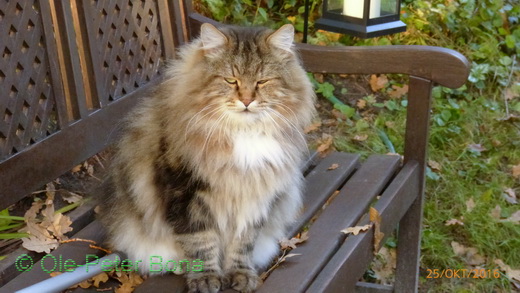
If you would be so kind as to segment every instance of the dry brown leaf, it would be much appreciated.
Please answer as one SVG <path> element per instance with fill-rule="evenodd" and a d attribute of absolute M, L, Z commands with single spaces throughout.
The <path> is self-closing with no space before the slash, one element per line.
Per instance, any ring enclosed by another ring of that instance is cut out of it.
<path fill-rule="evenodd" d="M 364 109 L 366 108 L 366 104 L 367 104 L 366 100 L 362 99 L 359 99 L 356 104 L 356 106 L 360 109 Z"/>
<path fill-rule="evenodd" d="M 90 280 L 89 278 L 88 280 L 86 280 L 78 284 L 78 286 L 84 289 L 90 288 L 92 285 L 91 281 Z"/>
<path fill-rule="evenodd" d="M 401 87 L 396 85 L 392 85 L 392 90 L 389 92 L 388 93 L 391 98 L 395 98 L 394 99 L 403 97 L 404 95 L 408 93 L 408 84 L 407 86 L 406 84 Z"/>
<path fill-rule="evenodd" d="M 321 127 L 322 123 L 323 122 L 319 121 L 320 120 L 316 121 L 311 124 L 304 129 L 304 133 L 309 133 L 317 130 Z"/>
<path fill-rule="evenodd" d="M 372 224 L 366 224 L 368 225 L 361 226 L 349 227 L 345 229 L 341 230 L 341 232 L 345 234 L 349 234 L 352 233 L 353 235 L 357 235 L 361 232 L 365 232 L 371 228 L 372 226 Z"/>
<path fill-rule="evenodd" d="M 520 164 L 513 166 L 512 169 L 512 176 L 515 178 L 520 178 Z"/>
<path fill-rule="evenodd" d="M 498 265 L 502 271 L 504 271 L 509 279 L 512 280 L 520 281 L 520 269 L 513 269 L 508 265 L 504 263 L 501 259 L 497 259 L 493 262 Z"/>
<path fill-rule="evenodd" d="M 368 135 L 366 134 L 362 134 L 360 135 L 355 135 L 353 138 L 353 140 L 358 141 L 366 141 L 368 139 Z"/>
<path fill-rule="evenodd" d="M 314 73 L 314 76 L 315 80 L 319 82 L 319 83 L 323 83 L 324 81 L 324 75 L 320 73 Z"/>
<path fill-rule="evenodd" d="M 67 238 L 64 234 L 73 230 L 73 228 L 69 226 L 72 224 L 71 218 L 67 216 L 60 213 L 57 214 L 56 213 L 52 223 L 47 229 L 52 232 L 55 237 L 59 240 L 63 240 L 61 239 Z"/>
<path fill-rule="evenodd" d="M 103 272 L 91 278 L 93 282 L 93 285 L 97 288 L 99 288 L 99 284 L 101 283 L 105 283 L 109 278 L 108 274 L 105 272 Z"/>
<path fill-rule="evenodd" d="M 296 245 L 304 242 L 308 239 L 308 235 L 307 232 L 304 232 L 300 234 L 300 237 L 294 237 L 289 240 L 290 239 L 285 238 L 281 240 L 280 240 L 279 244 L 280 242 L 281 249 L 285 250 L 286 249 L 294 249 L 298 246 Z"/>
<path fill-rule="evenodd" d="M 472 197 L 470 199 L 466 201 L 466 208 L 467 212 L 471 212 L 475 207 L 476 205 Z"/>
<path fill-rule="evenodd" d="M 116 274 L 115 278 L 121 283 L 121 286 L 116 289 L 115 292 L 120 293 L 130 293 L 134 291 L 135 287 L 139 285 L 144 282 L 144 281 L 140 275 L 134 272 L 121 272 L 120 274 Z"/>
<path fill-rule="evenodd" d="M 478 254 L 478 250 L 476 248 L 470 247 L 465 247 L 464 245 L 457 243 L 459 242 L 452 241 L 451 244 L 453 250 L 456 255 L 464 259 L 467 264 L 472 265 L 479 265 L 485 263 L 486 259 L 482 256 Z"/>
<path fill-rule="evenodd" d="M 504 190 L 503 196 L 506 201 L 511 204 L 516 204 L 518 203 L 517 198 L 515 191 L 511 188 L 508 188 Z"/>
<path fill-rule="evenodd" d="M 495 205 L 497 206 L 492 210 L 490 214 L 492 218 L 499 219 L 501 218 L 501 207 L 499 205 Z"/>
<path fill-rule="evenodd" d="M 327 170 L 334 170 L 338 168 L 339 166 L 339 164 L 336 163 L 332 164 L 329 168 L 328 166 Z"/>
<path fill-rule="evenodd" d="M 317 153 L 318 151 L 321 155 L 325 155 L 330 151 L 331 151 L 333 141 L 333 137 L 330 135 L 324 133 L 322 136 L 322 138 L 319 142 L 320 144 L 317 149 Z"/>
<path fill-rule="evenodd" d="M 387 75 L 380 75 L 379 77 L 375 75 L 371 75 L 369 84 L 370 82 L 371 89 L 375 92 L 383 88 L 388 84 L 388 80 L 386 76 Z"/>
<path fill-rule="evenodd" d="M 322 125 L 328 127 L 332 126 L 336 126 L 338 125 L 338 121 L 335 119 L 326 119 L 322 121 Z"/>
<path fill-rule="evenodd" d="M 445 222 L 445 226 L 458 225 L 459 225 L 463 226 L 464 224 L 461 220 L 453 218 L 453 219 L 448 220 Z"/>
<path fill-rule="evenodd" d="M 333 109 L 331 112 L 332 115 L 336 118 L 344 121 L 347 120 L 347 116 L 340 111 L 336 109 Z"/>
<path fill-rule="evenodd" d="M 380 230 L 381 222 L 381 216 L 378 211 L 374 208 L 370 207 L 369 213 L 370 221 L 373 223 L 374 227 L 374 252 L 375 254 L 379 250 L 381 241 L 384 237 L 384 232 L 383 234 Z"/>
<path fill-rule="evenodd" d="M 75 203 L 83 199 L 84 198 L 80 195 L 76 193 L 68 191 L 64 192 L 60 192 L 60 194 L 63 200 L 64 200 L 70 204 L 73 203 Z"/>
<path fill-rule="evenodd" d="M 32 236 L 30 236 L 26 238 L 22 238 L 22 246 L 30 251 L 50 253 L 53 249 L 57 248 L 59 244 L 58 240 L 49 238 L 43 238 L 43 239 Z"/>
<path fill-rule="evenodd" d="M 428 160 L 428 165 L 432 170 L 437 171 L 441 171 L 441 165 L 437 162 L 432 160 Z"/>

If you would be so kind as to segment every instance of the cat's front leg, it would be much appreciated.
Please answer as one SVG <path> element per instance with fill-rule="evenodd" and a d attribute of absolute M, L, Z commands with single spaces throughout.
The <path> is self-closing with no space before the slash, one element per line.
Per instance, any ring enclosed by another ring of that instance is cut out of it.
<path fill-rule="evenodd" d="M 223 277 L 223 273 L 220 264 L 219 234 L 214 230 L 207 230 L 205 231 L 191 234 L 179 237 L 178 241 L 181 245 L 185 254 L 189 259 L 193 260 L 197 259 L 203 262 L 203 270 L 197 271 L 187 269 L 185 275 L 187 282 L 188 292 L 215 293 L 222 289 Z"/>
<path fill-rule="evenodd" d="M 255 245 L 255 241 L 258 235 L 257 229 L 251 227 L 248 232 L 246 232 L 239 236 L 236 236 L 227 248 L 224 267 L 228 284 L 233 289 L 240 292 L 253 292 L 258 286 L 260 282 L 257 271 L 255 270 L 252 258 Z"/>

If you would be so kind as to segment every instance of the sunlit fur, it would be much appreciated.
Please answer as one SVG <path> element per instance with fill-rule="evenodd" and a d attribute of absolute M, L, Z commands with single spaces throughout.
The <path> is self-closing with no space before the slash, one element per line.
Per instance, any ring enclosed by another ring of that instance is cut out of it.
<path fill-rule="evenodd" d="M 292 42 L 292 27 L 285 27 L 276 32 L 261 28 L 221 27 L 218 31 L 207 24 L 204 28 L 217 42 L 221 31 L 223 45 L 210 47 L 198 38 L 180 50 L 178 59 L 171 62 L 165 71 L 166 80 L 128 116 L 124 133 L 119 143 L 102 202 L 101 219 L 108 230 L 109 242 L 114 248 L 127 254 L 129 259 L 140 260 L 139 267 L 141 273 L 149 273 L 151 255 L 161 256 L 165 260 L 200 259 L 204 261 L 205 271 L 201 273 L 187 272 L 188 286 L 192 292 L 216 292 L 228 283 L 235 289 L 245 292 L 253 290 L 257 285 L 256 270 L 267 266 L 278 251 L 278 241 L 300 210 L 302 182 L 301 164 L 307 150 L 303 130 L 313 115 L 314 94 L 310 83 L 290 45 L 276 44 L 286 39 L 276 37 L 277 33 Z"/>

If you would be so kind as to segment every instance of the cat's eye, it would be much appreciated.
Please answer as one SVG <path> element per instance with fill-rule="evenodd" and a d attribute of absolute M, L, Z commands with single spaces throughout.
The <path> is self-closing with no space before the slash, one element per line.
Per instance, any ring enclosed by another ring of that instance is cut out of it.
<path fill-rule="evenodd" d="M 268 82 L 267 78 L 266 80 L 261 80 L 257 81 L 257 84 L 260 85 L 264 84 Z"/>
<path fill-rule="evenodd" d="M 231 78 L 224 78 L 225 81 L 230 84 L 235 85 L 239 82 L 235 79 Z"/>

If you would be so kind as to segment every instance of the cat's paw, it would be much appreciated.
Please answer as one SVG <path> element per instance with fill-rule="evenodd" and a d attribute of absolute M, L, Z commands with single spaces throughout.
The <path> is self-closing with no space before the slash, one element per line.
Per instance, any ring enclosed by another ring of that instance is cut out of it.
<path fill-rule="evenodd" d="M 221 277 L 214 273 L 199 273 L 195 274 L 188 275 L 187 280 L 188 292 L 193 293 L 217 293 L 221 288 Z"/>
<path fill-rule="evenodd" d="M 229 275 L 230 287 L 235 290 L 244 293 L 249 292 L 253 292 L 257 288 L 260 283 L 260 279 L 254 270 L 247 270 L 243 269 L 234 271 Z"/>

